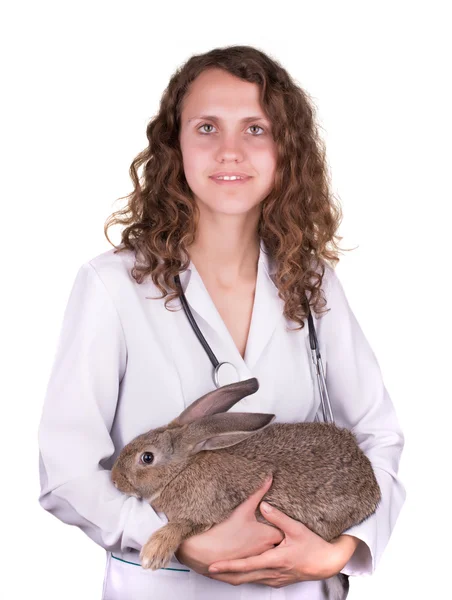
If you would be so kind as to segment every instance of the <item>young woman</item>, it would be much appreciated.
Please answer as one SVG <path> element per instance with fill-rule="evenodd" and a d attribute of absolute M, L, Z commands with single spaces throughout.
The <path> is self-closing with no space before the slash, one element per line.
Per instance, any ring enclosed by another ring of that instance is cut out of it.
<path fill-rule="evenodd" d="M 176 599 L 326 599 L 322 580 L 340 572 L 346 575 L 371 574 L 387 544 L 405 498 L 405 489 L 396 475 L 404 439 L 376 359 L 348 303 L 333 266 L 339 261 L 336 242 L 341 213 L 330 192 L 325 156 L 314 120 L 314 110 L 308 96 L 276 61 L 253 47 L 233 46 L 191 57 L 172 77 L 162 99 L 158 115 L 147 125 L 148 146 L 131 164 L 134 187 L 126 208 L 111 215 L 104 230 L 117 223 L 124 225 L 121 244 L 80 266 L 64 316 L 59 344 L 48 387 L 39 432 L 41 488 L 40 504 L 64 522 L 76 525 L 107 551 L 103 600 Z M 198 326 L 217 357 L 234 365 L 240 380 L 257 377 L 260 388 L 230 410 L 275 413 L 279 422 L 311 421 L 318 415 L 320 399 L 309 347 L 306 298 L 313 314 L 336 424 L 351 429 L 372 463 L 383 499 L 372 516 L 329 543 L 277 509 L 264 516 L 278 528 L 257 522 L 254 513 L 271 482 L 255 492 L 227 520 L 183 542 L 167 568 L 153 571 L 140 567 L 139 552 L 152 533 L 168 520 L 140 498 L 124 496 L 111 482 L 110 469 L 124 445 L 141 433 L 169 422 L 189 404 L 214 388 L 212 365 L 181 307 L 177 275 Z M 207 570 L 214 562 L 221 568 L 216 574 Z M 224 181 L 223 176 L 239 176 L 239 181 Z"/>

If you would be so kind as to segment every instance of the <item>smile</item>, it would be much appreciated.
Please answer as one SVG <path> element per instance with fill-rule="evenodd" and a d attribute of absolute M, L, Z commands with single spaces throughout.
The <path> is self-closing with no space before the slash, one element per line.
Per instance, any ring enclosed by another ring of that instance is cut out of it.
<path fill-rule="evenodd" d="M 210 177 L 216 184 L 223 185 L 232 185 L 243 184 L 250 180 L 252 178 L 250 177 L 234 177 L 230 178 L 216 177 Z"/>

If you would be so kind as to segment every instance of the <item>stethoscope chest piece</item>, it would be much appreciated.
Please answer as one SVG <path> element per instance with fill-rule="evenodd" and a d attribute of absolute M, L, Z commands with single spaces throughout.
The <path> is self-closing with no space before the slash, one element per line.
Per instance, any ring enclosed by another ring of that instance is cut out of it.
<path fill-rule="evenodd" d="M 233 383 L 240 381 L 240 377 L 237 369 L 232 363 L 228 362 L 223 362 L 217 364 L 214 369 L 214 375 L 213 373 L 214 382 L 217 388 Z"/>

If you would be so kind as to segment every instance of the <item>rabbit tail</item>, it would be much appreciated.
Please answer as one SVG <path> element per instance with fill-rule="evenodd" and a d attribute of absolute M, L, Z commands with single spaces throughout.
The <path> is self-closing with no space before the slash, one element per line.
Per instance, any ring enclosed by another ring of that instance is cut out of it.
<path fill-rule="evenodd" d="M 344 600 L 347 598 L 349 590 L 349 576 L 341 573 L 339 573 L 333 577 L 327 579 L 323 581 L 323 590 L 328 600 Z"/>

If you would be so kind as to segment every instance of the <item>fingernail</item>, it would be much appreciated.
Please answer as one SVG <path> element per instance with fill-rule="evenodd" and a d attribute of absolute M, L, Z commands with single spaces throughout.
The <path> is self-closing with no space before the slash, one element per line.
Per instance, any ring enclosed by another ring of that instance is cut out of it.
<path fill-rule="evenodd" d="M 265 482 L 266 483 L 267 483 L 272 480 L 272 476 L 271 474 L 267 476 Z"/>
<path fill-rule="evenodd" d="M 266 512 L 271 512 L 272 508 L 271 505 L 267 504 L 266 502 L 262 502 L 261 505 L 263 511 Z"/>
<path fill-rule="evenodd" d="M 220 570 L 217 568 L 209 568 L 209 572 L 217 572 Z"/>

